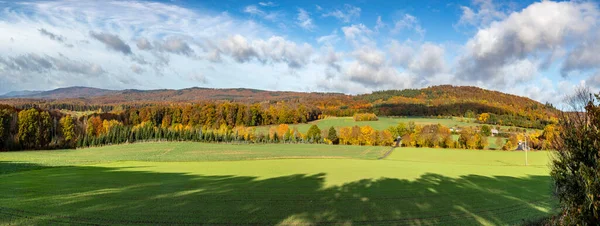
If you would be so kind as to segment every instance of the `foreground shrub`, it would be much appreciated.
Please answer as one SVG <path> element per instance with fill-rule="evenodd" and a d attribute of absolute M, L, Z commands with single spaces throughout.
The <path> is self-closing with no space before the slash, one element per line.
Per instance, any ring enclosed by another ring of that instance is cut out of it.
<path fill-rule="evenodd" d="M 556 219 L 555 224 L 566 225 L 597 225 L 600 220 L 600 118 L 600 107 L 595 104 L 589 93 L 581 89 L 570 101 L 575 110 L 581 110 L 585 105 L 585 112 L 564 113 L 560 121 L 559 139 L 555 141 L 556 156 L 553 161 L 551 173 L 555 187 L 555 193 L 559 200 L 562 213 Z M 596 95 L 596 99 L 600 99 L 600 96 Z"/>

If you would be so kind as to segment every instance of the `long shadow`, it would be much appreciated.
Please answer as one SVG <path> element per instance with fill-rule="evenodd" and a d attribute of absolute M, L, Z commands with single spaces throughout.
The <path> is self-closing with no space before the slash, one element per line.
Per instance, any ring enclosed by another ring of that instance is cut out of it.
<path fill-rule="evenodd" d="M 265 225 L 279 224 L 290 225 L 319 224 L 416 225 L 475 225 L 484 224 L 501 225 L 522 224 L 523 220 L 546 216 L 556 203 L 550 196 L 550 178 L 546 176 L 530 176 L 525 178 L 505 177 L 487 177 L 474 175 L 452 178 L 437 174 L 426 174 L 415 180 L 405 180 L 386 178 L 374 180 L 367 179 L 336 186 L 325 187 L 326 174 L 304 175 L 299 174 L 265 179 L 235 176 L 209 176 L 178 173 L 157 173 L 125 168 L 85 167 L 74 166 L 0 175 L 0 224 L 46 225 L 71 224 L 128 225 L 132 224 L 153 225 L 187 225 L 214 224 L 237 225 L 242 224 Z M 1 168 L 14 163 L 0 162 Z"/>
<path fill-rule="evenodd" d="M 39 165 L 39 164 L 23 162 L 14 162 L 0 161 L 0 175 L 14 173 L 23 171 L 36 170 L 42 169 L 51 168 L 51 166 Z"/>

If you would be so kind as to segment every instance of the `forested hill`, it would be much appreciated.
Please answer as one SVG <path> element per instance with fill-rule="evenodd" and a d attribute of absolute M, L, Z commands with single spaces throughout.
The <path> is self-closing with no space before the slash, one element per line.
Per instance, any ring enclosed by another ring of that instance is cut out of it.
<path fill-rule="evenodd" d="M 429 105 L 439 105 L 443 104 L 465 102 L 498 103 L 504 105 L 524 106 L 541 108 L 546 107 L 554 108 L 549 104 L 542 104 L 529 98 L 480 88 L 471 86 L 463 86 L 441 85 L 420 89 L 391 90 L 381 91 L 376 91 L 370 94 L 359 95 L 359 97 L 373 103 L 391 103 L 402 102 L 423 103 Z"/>
<path fill-rule="evenodd" d="M 419 89 L 412 89 L 377 91 L 370 94 L 365 94 L 354 96 L 337 93 L 316 93 L 281 91 L 269 91 L 243 88 L 231 89 L 200 88 L 196 87 L 177 90 L 170 89 L 150 90 L 137 90 L 133 89 L 123 90 L 111 90 L 86 87 L 69 87 L 46 91 L 13 91 L 0 97 L 2 103 L 8 104 L 13 103 L 45 100 L 43 102 L 65 102 L 79 100 L 89 104 L 99 105 L 106 104 L 122 104 L 142 102 L 188 102 L 212 100 L 224 100 L 250 103 L 266 101 L 277 101 L 301 99 L 307 100 L 329 98 L 346 101 L 353 103 L 391 104 L 402 103 L 412 103 L 430 105 L 441 105 L 451 103 L 464 103 L 468 102 L 489 103 L 496 103 L 509 106 L 522 106 L 542 108 L 551 106 L 543 104 L 525 97 L 469 86 L 460 86 L 442 85 Z"/>
<path fill-rule="evenodd" d="M 196 87 L 177 90 L 170 89 L 148 90 L 138 90 L 134 89 L 120 90 L 109 90 L 85 87 L 69 87 L 25 95 L 13 96 L 9 95 L 1 96 L 0 103 L 10 104 L 30 102 L 42 102 L 90 104 L 95 105 L 126 104 L 153 103 L 182 103 L 202 101 L 207 101 L 226 100 L 236 102 L 252 103 L 266 101 L 279 101 L 303 99 L 309 98 L 311 99 L 336 98 L 350 99 L 351 96 L 339 93 L 314 93 L 279 91 L 269 91 L 243 88 L 227 89 L 202 88 Z"/>
<path fill-rule="evenodd" d="M 482 113 L 491 113 L 489 121 L 495 124 L 501 124 L 516 125 L 526 127 L 539 128 L 553 120 L 558 112 L 554 107 L 548 104 L 543 104 L 528 98 L 469 86 L 460 86 L 443 85 L 419 89 L 377 91 L 370 94 L 354 95 L 349 95 L 338 93 L 315 93 L 280 91 L 270 91 L 239 88 L 235 89 L 192 88 L 177 90 L 164 89 L 160 90 L 108 90 L 84 87 L 71 87 L 36 93 L 15 98 L 0 99 L 0 103 L 22 108 L 37 107 L 45 109 L 92 110 L 102 107 L 105 112 L 117 106 L 135 106 L 164 105 L 198 103 L 213 103 L 230 102 L 246 104 L 261 104 L 265 108 L 282 102 L 294 109 L 299 104 L 320 110 L 320 115 L 345 116 L 351 116 L 358 112 L 371 112 L 381 116 L 460 116 L 475 117 Z"/>
<path fill-rule="evenodd" d="M 521 114 L 523 115 L 534 111 L 540 114 L 546 114 L 553 115 L 558 112 L 551 104 L 547 103 L 543 104 L 534 100 L 525 97 L 469 86 L 460 86 L 442 85 L 419 89 L 392 90 L 384 91 L 378 91 L 368 94 L 357 96 L 362 99 L 372 104 L 376 107 L 382 108 L 408 104 L 430 106 L 459 106 L 470 107 L 474 111 L 480 107 L 484 106 L 496 108 L 495 110 L 486 110 L 489 112 L 501 114 L 508 113 Z"/>

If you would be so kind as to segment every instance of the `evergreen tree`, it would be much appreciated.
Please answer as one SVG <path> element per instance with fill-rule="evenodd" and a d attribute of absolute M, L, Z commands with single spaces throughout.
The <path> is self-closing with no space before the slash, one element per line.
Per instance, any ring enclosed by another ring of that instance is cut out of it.
<path fill-rule="evenodd" d="M 337 134 L 337 133 L 334 127 L 333 126 L 329 128 L 328 135 L 327 139 L 331 141 L 332 143 L 332 144 L 336 145 L 339 144 L 339 140 Z"/>
<path fill-rule="evenodd" d="M 318 127 L 318 126 L 313 124 L 308 130 L 306 135 L 308 139 L 309 139 L 311 143 L 316 142 L 316 143 L 320 142 L 321 138 L 321 131 Z"/>

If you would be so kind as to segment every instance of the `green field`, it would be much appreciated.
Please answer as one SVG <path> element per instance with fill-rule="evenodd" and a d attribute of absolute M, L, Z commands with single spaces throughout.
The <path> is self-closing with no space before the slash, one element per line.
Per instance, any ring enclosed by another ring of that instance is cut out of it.
<path fill-rule="evenodd" d="M 342 127 L 371 125 L 370 126 L 377 130 L 383 130 L 388 128 L 391 126 L 396 126 L 399 122 L 403 122 L 407 124 L 412 121 L 416 124 L 426 125 L 429 124 L 440 124 L 449 127 L 449 128 L 457 126 L 477 126 L 482 124 L 467 122 L 460 122 L 458 118 L 448 119 L 425 118 L 419 117 L 379 117 L 379 121 L 360 121 L 356 122 L 352 117 L 333 117 L 319 120 L 308 123 L 290 125 L 291 128 L 296 127 L 301 132 L 305 133 L 311 125 L 315 124 L 322 129 L 327 129 L 332 126 L 336 128 Z M 272 126 L 261 126 L 257 128 L 257 132 L 268 132 L 268 129 Z"/>
<path fill-rule="evenodd" d="M 450 128 L 454 127 L 475 126 L 481 126 L 482 124 L 467 122 L 461 122 L 459 118 L 447 119 L 426 118 L 418 117 L 406 117 L 402 118 L 392 117 L 380 117 L 378 121 L 363 121 L 355 122 L 352 117 L 333 117 L 302 124 L 296 124 L 290 125 L 290 128 L 297 128 L 301 133 L 306 133 L 311 125 L 316 124 L 321 129 L 327 129 L 332 126 L 336 128 L 354 126 L 360 126 L 369 125 L 377 130 L 383 130 L 388 128 L 391 126 L 396 126 L 399 122 L 403 122 L 407 124 L 411 121 L 421 125 L 436 124 L 440 124 Z M 496 137 L 488 137 L 488 144 L 487 148 L 494 149 L 501 149 L 495 144 L 496 140 Z M 261 126 L 257 128 L 257 132 L 268 133 L 270 126 Z M 458 140 L 459 135 L 453 135 L 454 140 Z M 502 137 L 503 143 L 505 143 L 507 139 Z M 509 127 L 501 126 L 504 130 Z"/>
<path fill-rule="evenodd" d="M 308 225 L 312 224 L 427 225 L 496 225 L 519 224 L 525 219 L 534 219 L 549 215 L 557 204 L 551 197 L 550 181 L 548 166 L 549 152 L 529 152 L 529 166 L 524 166 L 524 152 L 514 152 L 435 149 L 398 148 L 384 160 L 376 160 L 387 148 L 379 147 L 274 144 L 270 145 L 240 145 L 189 143 L 143 143 L 76 150 L 54 151 L 37 151 L 0 153 L 0 225 L 61 224 L 147 225 L 216 224 L 257 224 Z"/>

